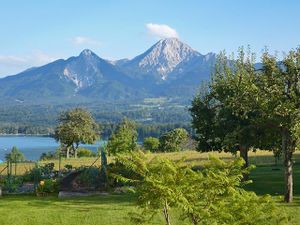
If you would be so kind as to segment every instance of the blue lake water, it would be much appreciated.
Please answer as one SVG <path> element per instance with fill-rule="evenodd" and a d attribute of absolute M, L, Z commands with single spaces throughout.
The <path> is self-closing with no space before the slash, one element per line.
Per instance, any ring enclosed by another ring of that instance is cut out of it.
<path fill-rule="evenodd" d="M 0 136 L 0 162 L 4 160 L 5 156 L 5 154 L 9 153 L 12 147 L 15 146 L 24 154 L 27 160 L 37 160 L 43 152 L 54 151 L 59 147 L 59 143 L 55 141 L 56 140 L 50 137 L 32 136 Z M 99 141 L 92 145 L 81 145 L 79 146 L 87 148 L 96 152 L 98 147 L 103 145 L 104 141 Z"/>

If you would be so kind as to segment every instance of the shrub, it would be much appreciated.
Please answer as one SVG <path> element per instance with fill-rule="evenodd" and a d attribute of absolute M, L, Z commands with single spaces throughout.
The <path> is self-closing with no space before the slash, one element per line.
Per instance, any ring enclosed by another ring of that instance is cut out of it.
<path fill-rule="evenodd" d="M 158 150 L 159 144 L 160 143 L 158 138 L 152 137 L 148 137 L 144 139 L 143 146 L 145 150 L 148 150 L 152 152 L 156 152 Z"/>
<path fill-rule="evenodd" d="M 37 165 L 35 165 L 35 167 L 28 171 L 26 171 L 26 172 L 22 177 L 24 182 L 39 182 L 42 178 L 42 172 L 41 168 Z"/>
<path fill-rule="evenodd" d="M 59 151 L 54 151 L 56 152 L 50 151 L 49 152 L 43 153 L 41 154 L 40 159 L 41 160 L 45 160 L 58 159 L 59 157 Z"/>
<path fill-rule="evenodd" d="M 45 164 L 46 165 L 40 167 L 41 169 L 42 174 L 43 178 L 50 178 L 55 176 L 54 169 L 54 165 L 55 167 L 54 163 L 49 163 Z"/>
<path fill-rule="evenodd" d="M 38 182 L 43 179 L 47 179 L 52 178 L 55 176 L 54 163 L 47 163 L 46 165 L 40 166 L 37 165 L 33 168 L 25 173 L 22 177 L 24 182 Z"/>
<path fill-rule="evenodd" d="M 95 157 L 96 155 L 94 152 L 88 149 L 83 148 L 79 148 L 77 151 L 77 155 L 79 158 L 84 157 Z"/>
<path fill-rule="evenodd" d="M 76 183 L 81 187 L 83 187 L 96 188 L 100 186 L 100 169 L 96 167 L 90 167 L 88 168 L 84 168 L 83 172 L 75 179 Z"/>
<path fill-rule="evenodd" d="M 38 193 L 51 193 L 58 192 L 59 186 L 57 181 L 52 179 L 45 179 L 40 181 L 36 191 Z"/>
<path fill-rule="evenodd" d="M 73 166 L 69 164 L 66 164 L 64 167 L 68 170 L 72 170 L 73 168 Z"/>
<path fill-rule="evenodd" d="M 22 184 L 22 178 L 14 176 L 7 176 L 9 177 L 5 177 L 2 181 L 1 179 L 1 185 L 4 191 L 11 192 L 16 192 L 18 189 Z"/>

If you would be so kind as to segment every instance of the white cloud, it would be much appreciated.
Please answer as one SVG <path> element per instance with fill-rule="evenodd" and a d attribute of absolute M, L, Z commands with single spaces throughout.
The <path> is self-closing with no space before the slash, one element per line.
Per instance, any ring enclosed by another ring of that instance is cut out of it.
<path fill-rule="evenodd" d="M 58 57 L 51 56 L 39 50 L 37 50 L 25 55 L 0 55 L 0 77 L 4 76 L 18 73 L 30 67 L 39 66 L 46 64 L 53 61 L 57 59 Z"/>
<path fill-rule="evenodd" d="M 149 34 L 152 36 L 159 38 L 169 38 L 173 37 L 178 38 L 179 36 L 176 30 L 167 25 L 163 24 L 159 24 L 150 23 L 146 24 L 146 26 L 147 29 Z"/>
<path fill-rule="evenodd" d="M 100 46 L 101 44 L 100 42 L 91 38 L 82 36 L 77 36 L 72 39 L 72 43 L 76 45 L 89 45 Z"/>

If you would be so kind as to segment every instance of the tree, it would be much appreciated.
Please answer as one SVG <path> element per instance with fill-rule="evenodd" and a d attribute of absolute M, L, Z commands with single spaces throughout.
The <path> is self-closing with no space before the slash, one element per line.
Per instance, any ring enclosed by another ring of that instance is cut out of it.
<path fill-rule="evenodd" d="M 99 126 L 94 120 L 91 114 L 87 111 L 80 108 L 76 108 L 62 113 L 59 118 L 59 124 L 55 130 L 55 139 L 61 143 L 65 150 L 67 158 L 69 159 L 70 153 L 76 157 L 77 157 L 77 150 L 80 144 L 93 144 L 99 137 Z"/>
<path fill-rule="evenodd" d="M 13 163 L 25 161 L 25 157 L 23 153 L 15 146 L 14 146 L 11 151 L 10 153 L 6 154 L 5 159 L 7 160 L 5 161 L 15 162 Z"/>
<path fill-rule="evenodd" d="M 268 146 L 269 137 L 273 132 L 265 132 L 266 128 L 262 126 L 260 115 L 259 105 L 256 100 L 257 95 L 256 77 L 254 66 L 254 57 L 250 52 L 247 55 L 241 47 L 237 59 L 229 58 L 223 52 L 219 55 L 211 81 L 193 100 L 190 110 L 192 118 L 192 125 L 195 130 L 199 151 L 211 151 L 215 150 L 220 151 L 224 150 L 235 154 L 239 151 L 241 156 L 245 161 L 245 167 L 249 166 L 248 153 L 250 149 L 255 150 L 257 147 Z"/>
<path fill-rule="evenodd" d="M 148 150 L 152 152 L 156 152 L 158 150 L 159 144 L 160 143 L 158 138 L 152 137 L 148 137 L 144 139 L 143 146 L 146 150 Z"/>
<path fill-rule="evenodd" d="M 176 128 L 162 135 L 159 139 L 160 144 L 159 145 L 158 149 L 163 152 L 171 152 L 180 151 L 182 150 L 182 146 L 181 145 L 187 140 L 188 136 L 188 134 L 186 130 L 182 128 Z"/>
<path fill-rule="evenodd" d="M 217 158 L 210 157 L 209 161 L 201 171 L 195 171 L 191 170 L 187 173 L 186 178 L 179 191 L 182 194 L 178 200 L 178 206 L 182 209 L 182 218 L 188 218 L 194 225 L 203 224 L 236 224 L 234 225 L 243 224 L 251 225 L 258 224 L 278 224 L 286 222 L 285 214 L 282 217 L 277 215 L 279 212 L 272 200 L 271 196 L 258 197 L 255 193 L 246 191 L 242 188 L 247 184 L 252 182 L 243 180 L 243 174 L 248 173 L 250 168 L 244 169 L 244 162 L 240 157 L 230 162 L 225 162 Z"/>
<path fill-rule="evenodd" d="M 293 50 L 288 53 L 280 63 L 275 56 L 271 56 L 268 52 L 265 52 L 262 58 L 263 64 L 263 68 L 257 76 L 259 81 L 257 85 L 259 90 L 257 97 L 262 113 L 262 118 L 264 118 L 264 123 L 270 127 L 270 129 L 275 130 L 279 135 L 273 137 L 273 148 L 278 150 L 281 146 L 282 153 L 284 157 L 285 175 L 285 196 L 284 198 L 286 202 L 292 202 L 293 196 L 293 165 L 292 160 L 293 152 L 299 147 L 300 129 L 300 88 L 299 84 L 300 78 L 300 47 L 295 50 Z"/>
<path fill-rule="evenodd" d="M 137 146 L 137 134 L 136 127 L 135 123 L 125 118 L 117 127 L 116 129 L 109 139 L 108 142 L 107 146 L 107 150 L 109 154 L 115 155 L 119 153 L 130 152 L 136 150 Z"/>
<path fill-rule="evenodd" d="M 151 224 L 154 215 L 162 213 L 167 225 L 171 225 L 170 210 L 173 207 L 179 207 L 182 219 L 188 219 L 193 225 L 204 224 L 218 224 L 253 225 L 266 224 L 268 225 L 286 223 L 284 215 L 280 214 L 270 196 L 258 197 L 255 193 L 245 191 L 242 187 L 251 181 L 242 182 L 243 175 L 242 174 L 246 172 L 243 168 L 244 161 L 239 158 L 231 162 L 225 162 L 216 158 L 212 158 L 202 171 L 194 171 L 190 166 L 184 166 L 183 161 L 175 162 L 157 157 L 149 161 L 142 152 L 135 152 L 128 155 L 119 156 L 117 160 L 134 173 L 140 175 L 135 178 L 125 177 L 121 175 L 113 175 L 117 178 L 128 184 L 136 186 L 133 190 L 137 195 L 137 205 L 141 212 L 131 214 L 132 218 L 136 223 L 143 224 Z"/>
<path fill-rule="evenodd" d="M 117 159 L 118 163 L 121 163 L 127 169 L 131 170 L 131 174 L 135 174 L 135 179 L 117 174 L 114 175 L 114 177 L 130 185 L 134 185 L 135 187 L 134 191 L 138 196 L 137 206 L 143 211 L 140 213 L 132 213 L 131 216 L 133 221 L 140 224 L 144 223 L 151 224 L 151 221 L 154 215 L 162 213 L 163 216 L 167 225 L 171 225 L 170 210 L 175 204 L 178 193 L 176 193 L 179 180 L 184 178 L 185 170 L 179 169 L 179 163 L 173 163 L 169 160 L 157 158 L 150 161 L 148 161 L 143 153 L 139 151 L 124 155 L 119 155 Z"/>
<path fill-rule="evenodd" d="M 267 52 L 262 56 L 262 70 L 255 71 L 253 65 L 253 60 L 245 59 L 242 50 L 237 60 L 231 61 L 224 57 L 217 63 L 215 72 L 212 83 L 210 84 L 208 94 L 197 96 L 194 100 L 191 107 L 192 123 L 196 131 L 199 151 L 203 149 L 209 151 L 209 147 L 217 148 L 233 152 L 238 149 L 246 162 L 249 149 L 269 149 L 278 154 L 278 149 L 280 149 L 284 157 L 285 173 L 285 202 L 291 202 L 293 195 L 292 157 L 299 144 L 300 124 L 300 88 L 299 84 L 300 72 L 300 47 L 294 51 L 290 51 L 280 63 L 276 57 L 272 56 Z M 207 112 L 207 116 L 202 114 Z"/>

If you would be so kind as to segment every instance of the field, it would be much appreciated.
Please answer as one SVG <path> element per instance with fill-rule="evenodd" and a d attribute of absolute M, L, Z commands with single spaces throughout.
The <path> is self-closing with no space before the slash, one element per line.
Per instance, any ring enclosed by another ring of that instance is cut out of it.
<path fill-rule="evenodd" d="M 195 151 L 182 151 L 184 152 L 166 153 L 157 153 L 153 154 L 151 153 L 147 154 L 148 158 L 150 159 L 157 156 L 170 159 L 175 161 L 180 160 L 184 158 L 186 163 L 195 166 L 201 166 L 209 157 L 214 156 L 218 157 L 225 160 L 229 160 L 234 158 L 233 154 L 221 152 L 200 153 Z M 256 165 L 271 165 L 275 163 L 275 160 L 273 156 L 272 152 L 266 151 L 258 151 L 254 152 L 249 152 L 249 160 L 251 164 Z M 99 166 L 100 164 L 100 160 L 96 158 L 79 158 L 77 159 L 71 158 L 69 159 L 62 159 L 61 164 L 62 169 L 66 165 L 72 165 L 73 167 L 88 166 L 92 165 Z M 27 163 L 18 163 L 16 170 L 17 174 L 19 175 L 23 174 L 30 169 L 35 166 L 36 162 L 29 162 Z M 59 160 L 47 160 L 45 161 L 40 161 L 36 164 L 42 165 L 48 163 L 54 163 L 57 170 L 59 167 Z M 0 174 L 4 175 L 6 171 L 5 168 L 6 164 L 2 163 L 4 164 L 0 164 Z M 300 162 L 300 152 L 296 152 L 294 155 L 294 162 Z M 108 157 L 108 163 L 113 161 L 113 157 Z M 15 168 L 13 164 L 13 173 L 15 172 Z M 282 159 L 280 159 L 279 164 L 282 164 Z"/>
<path fill-rule="evenodd" d="M 79 224 L 83 225 L 98 225 L 131 224 L 128 217 L 128 213 L 136 210 L 134 203 L 134 196 L 129 194 L 117 195 L 113 193 L 108 196 L 103 196 L 66 199 L 59 199 L 55 196 L 41 197 L 36 197 L 32 195 L 17 195 L 5 196 L 0 199 L 0 224 L 19 225 L 52 225 L 56 224 L 67 225 L 75 225 Z M 275 166 L 273 156 L 268 152 L 261 151 L 250 154 L 250 162 L 257 165 L 255 169 L 251 172 L 250 177 L 253 181 L 253 184 L 248 185 L 247 189 L 255 192 L 260 195 L 265 194 L 271 194 L 281 208 L 285 212 L 290 216 L 291 220 L 289 224 L 296 225 L 300 225 L 300 189 L 300 164 L 297 164 L 300 158 L 299 154 L 295 155 L 294 177 L 295 183 L 294 187 L 295 191 L 295 199 L 293 203 L 288 205 L 282 202 L 282 196 L 284 188 L 283 171 L 282 166 Z M 185 156 L 186 162 L 196 166 L 200 166 L 211 156 L 206 153 L 201 153 L 190 151 L 189 152 L 162 154 L 156 154 L 163 157 L 167 157 L 173 160 L 178 160 Z M 96 160 L 86 158 L 77 160 L 72 159 L 64 160 L 62 164 L 71 164 L 75 166 L 86 165 L 90 165 Z M 173 211 L 172 224 L 179 225 L 186 224 L 179 220 L 177 216 L 179 212 Z M 220 158 L 227 159 L 233 158 L 230 154 L 222 153 L 213 153 L 213 155 L 218 155 Z M 163 224 L 162 217 L 158 216 L 152 224 Z M 26 166 L 20 164 L 18 173 L 22 172 L 21 168 Z M 57 167 L 59 162 L 53 161 Z M 155 155 L 149 154 L 149 159 Z M 51 161 L 44 161 L 41 164 L 47 163 Z"/>

